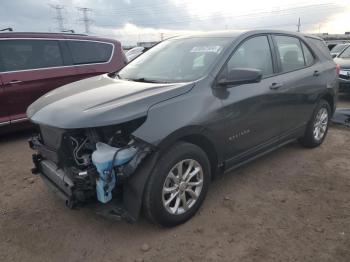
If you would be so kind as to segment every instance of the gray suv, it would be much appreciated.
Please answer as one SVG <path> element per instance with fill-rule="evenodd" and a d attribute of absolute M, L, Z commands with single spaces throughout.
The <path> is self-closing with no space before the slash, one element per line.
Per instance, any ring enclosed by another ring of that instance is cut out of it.
<path fill-rule="evenodd" d="M 326 137 L 329 121 L 336 106 L 338 83 L 336 67 L 325 44 L 320 38 L 290 32 L 276 31 L 251 31 L 242 33 L 214 33 L 173 38 L 160 43 L 134 60 L 117 73 L 101 75 L 67 85 L 46 94 L 31 105 L 27 111 L 28 118 L 40 126 L 40 133 L 29 141 L 30 147 L 37 151 L 33 156 L 34 167 L 32 171 L 40 176 L 71 207 L 88 202 L 95 202 L 100 214 L 133 220 L 138 218 L 141 208 L 150 220 L 164 226 L 174 226 L 189 220 L 203 204 L 211 179 L 290 142 L 297 140 L 306 147 L 312 148 L 320 145 Z"/>

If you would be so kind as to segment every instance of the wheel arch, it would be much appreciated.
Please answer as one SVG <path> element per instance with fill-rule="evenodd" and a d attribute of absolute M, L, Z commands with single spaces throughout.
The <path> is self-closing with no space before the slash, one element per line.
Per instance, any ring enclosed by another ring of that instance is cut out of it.
<path fill-rule="evenodd" d="M 222 157 L 223 153 L 220 149 L 224 148 L 220 143 L 220 138 L 216 138 L 213 133 L 203 127 L 197 126 L 192 126 L 190 127 L 182 128 L 169 135 L 154 147 L 154 152 L 147 157 L 145 159 L 136 170 L 136 171 L 128 180 L 124 185 L 123 196 L 123 202 L 126 209 L 132 220 L 137 220 L 142 206 L 145 186 L 151 173 L 162 154 L 166 150 L 177 142 L 184 141 L 198 146 L 207 154 L 211 167 L 211 177 L 214 178 L 221 173 L 222 169 L 220 164 L 224 162 Z"/>
<path fill-rule="evenodd" d="M 201 148 L 206 154 L 209 160 L 211 169 L 211 177 L 213 178 L 218 174 L 219 168 L 219 163 L 217 153 L 215 148 L 209 139 L 202 135 L 194 134 L 193 135 L 189 135 L 181 138 L 180 141 L 184 141 L 195 145 Z"/>
<path fill-rule="evenodd" d="M 191 143 L 201 148 L 206 154 L 209 160 L 211 167 L 211 174 L 212 178 L 220 174 L 223 161 L 221 149 L 219 148 L 224 148 L 219 145 L 218 141 L 221 141 L 217 138 L 208 130 L 202 127 L 195 126 L 191 126 L 178 130 L 171 134 L 162 141 L 158 146 L 160 153 L 167 149 L 177 142 L 182 141 L 186 142 Z"/>
<path fill-rule="evenodd" d="M 331 111 L 332 116 L 335 110 L 335 106 L 334 95 L 333 95 L 328 92 L 326 93 L 322 95 L 321 95 L 319 100 L 323 99 L 328 102 L 332 111 L 332 113 Z"/>

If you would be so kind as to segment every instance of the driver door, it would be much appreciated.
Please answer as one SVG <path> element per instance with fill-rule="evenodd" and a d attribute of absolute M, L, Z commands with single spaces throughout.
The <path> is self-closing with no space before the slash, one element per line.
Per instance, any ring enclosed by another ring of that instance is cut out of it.
<path fill-rule="evenodd" d="M 268 35 L 258 35 L 243 41 L 240 46 L 236 49 L 223 70 L 223 74 L 235 68 L 249 68 L 261 70 L 263 76 L 261 82 L 231 86 L 226 86 L 225 90 L 226 94 L 222 100 L 222 115 L 224 115 L 225 132 L 224 136 L 227 146 L 225 152 L 228 166 L 236 164 L 249 158 L 253 155 L 263 151 L 274 144 L 278 142 L 279 136 L 281 132 L 281 116 L 282 98 L 273 90 L 276 84 L 274 74 L 276 72 L 271 43 Z"/>

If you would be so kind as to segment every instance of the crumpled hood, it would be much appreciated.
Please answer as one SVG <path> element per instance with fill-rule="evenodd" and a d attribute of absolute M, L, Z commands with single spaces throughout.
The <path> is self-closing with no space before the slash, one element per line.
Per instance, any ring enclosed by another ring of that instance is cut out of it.
<path fill-rule="evenodd" d="M 194 83 L 181 83 L 169 84 L 147 83 L 129 81 L 110 78 L 107 74 L 105 74 L 72 83 L 54 90 L 41 97 L 28 107 L 27 111 L 27 115 L 30 120 L 35 123 L 66 129 L 105 126 L 117 124 L 138 118 L 147 115 L 147 111 L 151 106 L 160 102 L 188 92 L 194 85 Z"/>

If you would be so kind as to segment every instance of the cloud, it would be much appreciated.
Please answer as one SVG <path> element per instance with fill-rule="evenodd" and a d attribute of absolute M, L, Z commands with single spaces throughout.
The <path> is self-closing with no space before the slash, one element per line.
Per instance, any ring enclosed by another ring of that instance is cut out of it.
<path fill-rule="evenodd" d="M 111 0 L 70 0 L 52 1 L 48 3 L 34 0 L 2 0 L 0 7 L 1 14 L 0 23 L 3 27 L 11 26 L 17 31 L 57 31 L 57 22 L 54 18 L 56 14 L 54 9 L 48 4 L 59 4 L 64 6 L 62 13 L 64 20 L 64 28 L 73 29 L 77 32 L 84 32 L 84 27 L 81 20 L 82 14 L 76 7 L 87 7 L 92 10 L 87 15 L 93 20 L 90 25 L 92 34 L 109 37 L 117 38 L 124 44 L 134 44 L 138 41 L 150 41 L 159 40 L 162 36 L 167 37 L 180 34 L 197 31 L 232 29 L 256 29 L 267 28 L 291 30 L 295 31 L 298 18 L 301 17 L 302 31 L 307 32 L 315 32 L 319 30 L 339 33 L 349 31 L 347 19 L 350 15 L 350 7 L 345 0 L 340 0 L 330 3 L 326 0 L 291 0 L 283 2 L 279 0 L 247 1 L 218 0 L 214 1 L 192 0 L 121 0 L 117 1 Z"/>

